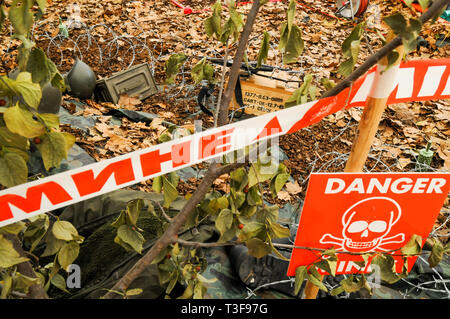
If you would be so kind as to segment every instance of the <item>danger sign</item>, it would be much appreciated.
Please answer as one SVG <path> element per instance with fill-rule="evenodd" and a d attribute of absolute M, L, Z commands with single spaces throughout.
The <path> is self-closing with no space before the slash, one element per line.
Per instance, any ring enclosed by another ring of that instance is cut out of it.
<path fill-rule="evenodd" d="M 300 220 L 295 242 L 295 246 L 325 249 L 333 247 L 338 252 L 362 253 L 367 252 L 390 252 L 405 246 L 414 234 L 426 239 L 430 232 L 450 189 L 450 174 L 444 173 L 312 173 L 310 178 L 305 201 Z M 369 264 L 362 268 L 355 263 L 363 260 L 360 255 L 339 253 L 336 274 L 367 273 L 371 271 Z M 294 276 L 296 267 L 309 265 L 318 260 L 319 252 L 303 249 L 294 249 L 288 269 L 288 276 Z M 403 264 L 401 256 L 394 256 L 397 272 L 401 272 Z M 410 271 L 417 257 L 408 257 L 408 266 Z"/>

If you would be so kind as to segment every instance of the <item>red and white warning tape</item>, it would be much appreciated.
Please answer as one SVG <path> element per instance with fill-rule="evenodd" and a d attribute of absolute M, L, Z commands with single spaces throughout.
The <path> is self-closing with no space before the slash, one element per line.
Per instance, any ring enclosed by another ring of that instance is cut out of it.
<path fill-rule="evenodd" d="M 379 74 L 375 67 L 352 85 L 351 90 L 348 88 L 335 96 L 311 102 L 198 133 L 151 147 L 95 163 L 6 189 L 0 192 L 0 227 L 40 214 L 138 183 L 151 178 L 197 164 L 235 150 L 242 149 L 246 146 L 278 136 L 292 133 L 319 121 L 324 117 L 345 108 L 364 106 L 368 96 L 389 96 L 388 104 L 404 102 L 446 99 L 450 99 L 450 59 L 410 61 L 401 65 L 397 72 L 394 81 L 372 90 L 372 84 L 376 76 L 384 76 L 387 72 Z"/>

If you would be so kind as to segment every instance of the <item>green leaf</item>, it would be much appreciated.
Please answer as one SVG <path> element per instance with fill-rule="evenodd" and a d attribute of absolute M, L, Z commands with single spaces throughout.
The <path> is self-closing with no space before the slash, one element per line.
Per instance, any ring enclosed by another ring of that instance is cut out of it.
<path fill-rule="evenodd" d="M 206 19 L 204 23 L 205 31 L 208 37 L 215 35 L 217 39 L 220 39 L 222 34 L 221 21 L 222 8 L 220 0 L 218 0 L 212 7 L 212 15 L 208 18 Z"/>
<path fill-rule="evenodd" d="M 245 243 L 248 249 L 248 254 L 252 256 L 257 258 L 261 258 L 267 255 L 272 251 L 271 246 L 267 243 L 258 238 L 252 238 L 248 240 Z"/>
<path fill-rule="evenodd" d="M 290 2 L 287 11 L 286 16 L 288 31 L 290 32 L 293 26 L 293 22 L 295 17 L 296 8 L 296 4 L 294 0 L 290 0 Z"/>
<path fill-rule="evenodd" d="M 215 82 L 214 77 L 214 70 L 213 66 L 206 61 L 206 58 L 203 58 L 202 60 L 193 67 L 191 71 L 191 75 L 196 85 L 197 84 L 204 80 L 208 81 L 208 83 L 213 83 Z"/>
<path fill-rule="evenodd" d="M 377 255 L 372 259 L 372 263 L 378 265 L 380 268 L 380 273 L 381 279 L 389 283 L 390 284 L 392 284 L 400 280 L 402 277 L 398 275 L 395 271 L 395 262 L 394 258 L 390 255 Z"/>
<path fill-rule="evenodd" d="M 422 237 L 417 235 L 413 234 L 407 244 L 401 248 L 401 251 L 403 255 L 415 255 L 420 253 L 421 252 L 422 242 Z"/>
<path fill-rule="evenodd" d="M 239 240 L 242 241 L 246 241 L 249 239 L 256 237 L 264 230 L 265 230 L 265 225 L 262 223 L 252 221 L 245 224 L 239 235 Z"/>
<path fill-rule="evenodd" d="M 37 114 L 36 116 L 40 118 L 45 124 L 47 127 L 51 128 L 58 129 L 60 125 L 59 118 L 59 117 L 57 114 L 45 113 L 42 114 Z"/>
<path fill-rule="evenodd" d="M 45 13 L 47 5 L 47 0 L 35 0 L 35 1 L 38 5 L 38 6 L 42 13 Z"/>
<path fill-rule="evenodd" d="M 237 191 L 242 191 L 245 187 L 247 184 L 248 180 L 248 176 L 246 171 L 244 168 L 240 168 L 230 173 L 230 180 L 231 178 L 230 184 L 231 188 L 233 188 Z"/>
<path fill-rule="evenodd" d="M 27 164 L 22 156 L 14 152 L 8 152 L 2 151 L 0 157 L 0 184 L 9 187 L 25 183 L 27 181 L 28 173 L 28 169 Z"/>
<path fill-rule="evenodd" d="M 55 131 L 51 131 L 44 134 L 41 139 L 41 143 L 36 145 L 36 146 L 41 154 L 45 169 L 48 170 L 53 167 L 58 167 L 63 159 L 67 159 L 68 152 L 66 145 L 66 140 L 63 134 Z"/>
<path fill-rule="evenodd" d="M 33 278 L 22 274 L 18 272 L 14 275 L 13 282 L 13 290 L 21 292 L 28 293 L 30 287 L 37 284 L 41 284 L 41 278 L 39 277 Z"/>
<path fill-rule="evenodd" d="M 326 90 L 330 90 L 336 85 L 334 81 L 327 78 L 322 78 L 321 81 L 322 85 L 324 86 Z"/>
<path fill-rule="evenodd" d="M 259 190 L 258 184 L 248 189 L 248 192 L 246 196 L 247 200 L 247 204 L 253 206 L 262 205 L 263 202 L 262 195 Z"/>
<path fill-rule="evenodd" d="M 140 213 L 144 206 L 144 201 L 141 199 L 136 199 L 128 202 L 126 207 L 127 223 L 129 225 L 136 225 L 136 223 L 139 217 Z"/>
<path fill-rule="evenodd" d="M 58 253 L 61 248 L 66 242 L 65 240 L 61 240 L 56 238 L 53 234 L 52 232 L 49 232 L 45 238 L 46 247 L 44 251 L 41 256 L 41 257 L 45 257 L 53 255 L 57 253 Z"/>
<path fill-rule="evenodd" d="M 290 175 L 291 174 L 284 173 L 283 173 L 276 175 L 276 176 L 273 180 L 272 178 L 271 187 L 272 193 L 272 197 L 275 198 L 278 193 L 284 186 L 289 179 Z"/>
<path fill-rule="evenodd" d="M 341 63 L 338 69 L 338 73 L 346 77 L 352 73 L 355 63 L 356 62 L 352 59 L 354 58 L 350 58 Z"/>
<path fill-rule="evenodd" d="M 443 257 L 444 253 L 444 247 L 440 241 L 436 239 L 435 238 L 431 253 L 430 254 L 428 260 L 430 267 L 435 267 L 439 264 Z"/>
<path fill-rule="evenodd" d="M 25 227 L 25 223 L 21 221 L 1 227 L 0 228 L 0 234 L 9 234 L 18 235 Z"/>
<path fill-rule="evenodd" d="M 286 107 L 289 107 L 302 104 L 307 102 L 308 100 L 308 96 L 310 92 L 311 85 L 313 78 L 311 74 L 306 74 L 303 79 L 303 82 L 301 86 L 293 92 L 293 93 L 288 99 L 285 103 Z"/>
<path fill-rule="evenodd" d="M 10 8 L 9 13 L 9 18 L 14 28 L 16 33 L 22 35 L 26 35 L 29 31 L 33 23 L 33 16 L 31 10 L 33 4 L 32 0 L 14 0 Z"/>
<path fill-rule="evenodd" d="M 279 44 L 278 48 L 283 55 L 283 63 L 286 64 L 295 63 L 298 57 L 302 54 L 304 47 L 304 42 L 301 35 L 301 31 L 298 26 L 294 25 L 290 28 L 288 28 L 288 23 L 283 23 L 281 30 L 281 35 Z"/>
<path fill-rule="evenodd" d="M 28 258 L 22 257 L 20 255 L 14 248 L 12 242 L 11 242 L 0 234 L 0 267 L 5 268 L 7 268 L 23 262 L 25 262 L 29 260 Z"/>
<path fill-rule="evenodd" d="M 205 294 L 207 291 L 207 287 L 206 287 L 202 284 L 203 283 L 199 281 L 195 284 L 194 291 L 193 299 L 204 299 Z"/>
<path fill-rule="evenodd" d="M 42 93 L 40 85 L 37 83 L 33 83 L 31 73 L 27 72 L 22 72 L 17 76 L 16 80 L 12 80 L 12 87 L 16 92 L 22 96 L 26 104 L 33 109 L 37 109 L 38 106 L 42 97 Z"/>
<path fill-rule="evenodd" d="M 222 209 L 216 219 L 215 224 L 216 227 L 222 235 L 228 230 L 230 229 L 233 223 L 234 217 L 233 212 L 229 209 Z"/>
<path fill-rule="evenodd" d="M 356 41 L 358 41 L 359 42 L 363 34 L 365 25 L 364 22 L 363 22 L 354 27 L 354 28 L 350 34 L 344 41 L 342 45 L 342 51 L 344 54 L 344 56 L 349 57 L 354 56 L 351 51 L 352 51 L 352 43 Z"/>
<path fill-rule="evenodd" d="M 76 229 L 70 222 L 66 221 L 57 220 L 53 225 L 52 230 L 53 235 L 58 239 L 66 241 L 70 241 L 75 240 L 78 235 L 78 231 Z"/>
<path fill-rule="evenodd" d="M 60 274 L 57 273 L 52 277 L 50 281 L 52 285 L 53 285 L 59 289 L 67 293 L 71 293 L 67 290 L 66 282 L 65 278 Z"/>
<path fill-rule="evenodd" d="M 176 299 L 188 299 L 192 297 L 194 293 L 194 281 L 190 281 L 188 285 L 181 296 L 180 296 Z"/>
<path fill-rule="evenodd" d="M 279 208 L 277 205 L 272 205 L 274 206 L 266 206 L 266 207 L 259 210 L 258 209 L 258 213 L 262 221 L 268 221 L 274 223 L 278 222 Z"/>
<path fill-rule="evenodd" d="M 392 30 L 395 34 L 401 34 L 405 32 L 406 32 L 407 26 L 407 22 L 403 15 L 400 13 L 396 13 L 392 15 L 384 18 L 383 20 Z"/>
<path fill-rule="evenodd" d="M 40 242 L 47 232 L 49 227 L 50 223 L 48 215 L 44 214 L 29 218 L 30 222 L 23 236 L 24 242 L 31 246 L 29 252 L 33 252 L 36 247 Z"/>
<path fill-rule="evenodd" d="M 229 18 L 222 29 L 222 33 L 220 37 L 220 41 L 224 44 L 228 42 L 231 35 L 233 34 L 234 42 L 238 40 L 244 24 L 243 18 L 241 14 L 236 11 L 235 2 L 234 0 L 230 0 L 228 5 L 228 9 L 230 17 Z"/>
<path fill-rule="evenodd" d="M 341 280 L 340 284 L 343 288 L 345 292 L 349 293 L 353 293 L 359 291 L 360 289 L 365 287 L 365 276 L 360 279 L 352 275 L 351 275 L 345 279 Z"/>
<path fill-rule="evenodd" d="M 138 231 L 133 229 L 132 226 L 127 225 L 123 225 L 118 228 L 117 233 L 117 237 L 123 242 L 127 244 L 132 247 L 133 250 L 139 253 L 143 252 L 142 251 L 144 241 L 145 243 L 145 238 Z"/>
<path fill-rule="evenodd" d="M 75 261 L 78 256 L 80 247 L 79 244 L 73 241 L 71 241 L 64 244 L 59 251 L 57 256 L 58 260 L 58 262 L 64 270 L 68 271 L 68 267 Z"/>
<path fill-rule="evenodd" d="M 285 227 L 277 223 L 272 223 L 269 219 L 270 230 L 271 230 L 273 234 L 273 238 L 285 238 L 290 236 L 290 231 L 288 227 Z"/>
<path fill-rule="evenodd" d="M 394 51 L 389 52 L 387 56 L 388 63 L 386 68 L 383 72 L 387 71 L 398 59 L 399 58 L 399 54 L 396 50 L 392 50 Z"/>
<path fill-rule="evenodd" d="M 298 268 L 297 266 L 295 273 L 295 277 L 294 294 L 297 295 L 298 295 L 299 292 L 303 283 L 307 276 L 307 266 L 299 266 Z"/>
<path fill-rule="evenodd" d="M 450 252 L 450 240 L 449 243 L 448 241 L 444 247 L 444 253 L 446 253 L 446 254 Z"/>
<path fill-rule="evenodd" d="M 125 295 L 126 297 L 135 296 L 142 294 L 143 290 L 144 289 L 138 288 L 134 288 L 136 289 L 130 289 L 126 291 Z"/>
<path fill-rule="evenodd" d="M 175 78 L 178 73 L 180 68 L 184 64 L 187 59 L 187 56 L 182 53 L 176 53 L 172 55 L 171 55 L 167 61 L 166 62 L 166 79 L 165 83 L 169 84 L 174 82 Z"/>
<path fill-rule="evenodd" d="M 228 207 L 229 205 L 228 199 L 224 196 L 217 198 L 210 201 L 208 205 L 208 206 L 211 210 L 215 212 L 219 210 L 222 210 Z"/>
<path fill-rule="evenodd" d="M 316 266 L 324 270 L 333 276 L 333 277 L 336 276 L 337 260 L 338 259 L 333 258 L 330 258 L 326 259 L 321 259 L 318 263 L 317 261 Z"/>
<path fill-rule="evenodd" d="M 316 271 L 318 270 L 313 267 L 311 267 L 310 266 L 309 271 L 307 274 L 307 278 L 310 282 L 316 286 L 321 290 L 328 292 L 328 290 L 324 284 L 322 282 L 320 274 Z"/>
<path fill-rule="evenodd" d="M 178 192 L 175 186 L 164 176 L 162 178 L 163 182 L 164 194 L 164 200 L 163 207 L 165 208 L 169 208 L 171 203 L 178 197 Z"/>
<path fill-rule="evenodd" d="M 32 74 L 32 80 L 35 84 L 45 80 L 47 76 L 48 72 L 47 62 L 47 58 L 43 50 L 39 48 L 35 48 L 31 50 L 31 52 L 28 61 L 26 71 Z"/>
<path fill-rule="evenodd" d="M 8 108 L 4 113 L 4 118 L 7 128 L 12 132 L 27 138 L 33 138 L 42 135 L 45 131 L 45 126 L 41 123 L 34 119 L 34 115 L 29 111 L 19 106 L 18 102 L 16 105 Z"/>
<path fill-rule="evenodd" d="M 29 143 L 27 138 L 19 135 L 12 132 L 5 126 L 1 126 L 0 129 L 0 145 L 4 147 L 10 147 L 19 149 L 23 151 L 27 151 L 29 146 Z"/>
<path fill-rule="evenodd" d="M 248 187 L 250 188 L 258 183 L 262 183 L 272 178 L 277 172 L 278 166 L 273 159 L 269 159 L 267 163 L 263 163 L 261 159 L 258 159 L 257 163 L 253 163 L 249 169 L 248 178 Z"/>
<path fill-rule="evenodd" d="M 156 176 L 152 181 L 152 188 L 155 192 L 160 193 L 162 189 L 162 176 Z"/>
<path fill-rule="evenodd" d="M 169 284 L 166 289 L 166 294 L 170 294 L 173 289 L 178 281 L 179 273 L 178 271 L 174 271 L 176 272 L 172 272 L 172 274 L 170 276 L 170 280 Z"/>

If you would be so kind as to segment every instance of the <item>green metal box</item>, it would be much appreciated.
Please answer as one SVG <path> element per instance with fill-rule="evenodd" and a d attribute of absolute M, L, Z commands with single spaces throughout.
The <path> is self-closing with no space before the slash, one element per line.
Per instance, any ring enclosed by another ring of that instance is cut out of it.
<path fill-rule="evenodd" d="M 111 102 L 115 104 L 119 101 L 120 95 L 125 94 L 131 97 L 135 97 L 142 100 L 159 91 L 152 75 L 150 67 L 147 63 L 134 66 L 126 70 L 116 73 L 109 77 L 97 81 L 95 92 L 95 96 L 97 100 Z"/>

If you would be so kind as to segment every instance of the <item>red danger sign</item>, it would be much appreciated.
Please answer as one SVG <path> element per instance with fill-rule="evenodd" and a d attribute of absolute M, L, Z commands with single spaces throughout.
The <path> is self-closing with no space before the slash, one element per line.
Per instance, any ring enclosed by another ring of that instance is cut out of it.
<path fill-rule="evenodd" d="M 424 243 L 430 232 L 450 189 L 450 174 L 445 173 L 314 173 L 311 175 L 295 241 L 295 246 L 323 249 L 334 247 L 337 252 L 361 253 L 366 252 L 389 252 L 403 247 L 414 234 L 422 237 Z M 336 274 L 367 273 L 371 271 L 370 264 L 362 268 L 355 263 L 363 260 L 361 256 L 339 253 Z M 287 276 L 294 276 L 296 267 L 307 266 L 317 261 L 320 256 L 319 252 L 303 249 L 293 249 Z M 394 256 L 397 272 L 401 272 L 403 262 L 400 256 Z M 410 271 L 417 257 L 409 257 L 408 266 Z"/>

